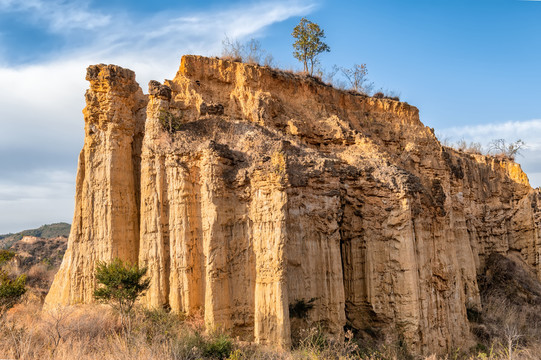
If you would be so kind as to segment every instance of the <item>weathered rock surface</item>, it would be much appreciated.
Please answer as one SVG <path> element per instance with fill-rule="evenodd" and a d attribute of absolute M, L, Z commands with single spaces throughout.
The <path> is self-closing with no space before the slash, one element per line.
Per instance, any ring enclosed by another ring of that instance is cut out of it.
<path fill-rule="evenodd" d="M 248 340 L 288 347 L 299 320 L 291 321 L 288 307 L 302 301 L 314 301 L 302 324 L 320 322 L 330 334 L 340 334 L 346 325 L 360 332 L 380 333 L 389 338 L 402 337 L 414 352 L 442 351 L 469 344 L 471 338 L 466 309 L 482 309 L 476 276 L 491 253 L 516 253 L 541 279 L 541 197 L 539 190 L 533 190 L 518 164 L 493 157 L 464 154 L 440 145 L 432 130 L 421 124 L 417 108 L 394 100 L 378 99 L 336 90 L 317 81 L 263 67 L 195 56 L 184 56 L 175 79 L 150 83 L 148 99 L 141 91 L 131 71 L 110 65 L 91 66 L 86 76 L 91 85 L 86 96 L 85 121 L 86 141 L 79 160 L 75 214 L 67 252 L 46 301 L 66 304 L 92 301 L 95 261 L 117 257 L 146 266 L 153 283 L 142 302 L 150 306 L 169 306 L 175 311 L 191 314 L 202 311 L 208 326 L 220 326 Z"/>

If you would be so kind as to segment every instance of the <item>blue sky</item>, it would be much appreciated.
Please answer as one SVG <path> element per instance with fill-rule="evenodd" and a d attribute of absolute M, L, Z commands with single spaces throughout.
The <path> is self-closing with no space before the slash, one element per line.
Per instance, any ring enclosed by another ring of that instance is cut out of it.
<path fill-rule="evenodd" d="M 182 54 L 220 55 L 224 35 L 242 41 L 255 38 L 271 53 L 280 67 L 300 70 L 301 66 L 292 56 L 291 31 L 303 15 L 319 24 L 325 31 L 331 52 L 320 57 L 323 68 L 367 63 L 370 79 L 379 88 L 397 91 L 403 100 L 419 107 L 422 121 L 451 142 L 462 139 L 486 143 L 494 138 L 524 139 L 529 147 L 518 160 L 526 171 L 533 186 L 541 186 L 541 1 L 495 0 L 411 0 L 331 1 L 327 0 L 267 1 L 204 1 L 182 0 L 138 1 L 118 0 L 0 0 L 0 183 L 0 234 L 59 221 L 71 222 L 77 155 L 83 143 L 83 95 L 87 85 L 84 79 L 86 66 L 97 63 L 114 63 L 134 70 L 144 90 L 150 79 L 164 80 L 175 75 Z"/>

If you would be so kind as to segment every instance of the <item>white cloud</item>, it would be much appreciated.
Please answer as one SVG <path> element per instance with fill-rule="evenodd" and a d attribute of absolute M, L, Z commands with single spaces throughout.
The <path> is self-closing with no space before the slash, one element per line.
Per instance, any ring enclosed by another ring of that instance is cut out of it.
<path fill-rule="evenodd" d="M 442 140 L 446 138 L 451 142 L 455 142 L 463 139 L 469 142 L 477 142 L 483 145 L 483 147 L 486 151 L 490 142 L 495 139 L 504 139 L 508 142 L 512 142 L 520 139 L 526 143 L 526 149 L 516 159 L 521 165 L 528 176 L 532 186 L 537 187 L 541 186 L 541 119 L 534 119 L 525 121 L 511 121 L 503 123 L 477 125 L 473 126 L 453 127 L 437 131 L 438 135 Z"/>
<path fill-rule="evenodd" d="M 76 161 L 83 142 L 83 121 L 84 93 L 88 85 L 84 79 L 87 65 L 99 63 L 114 63 L 134 70 L 144 91 L 149 80 L 172 78 L 178 69 L 181 55 L 191 53 L 206 55 L 219 54 L 224 34 L 241 39 L 260 34 L 265 27 L 293 16 L 304 15 L 314 8 L 308 1 L 263 2 L 204 13 L 180 14 L 162 13 L 139 22 L 123 16 L 110 22 L 108 17 L 89 9 L 87 1 L 39 0 L 0 0 L 0 11 L 26 12 L 45 22 L 51 31 L 71 30 L 76 28 L 87 29 L 95 41 L 78 48 L 57 53 L 54 59 L 46 62 L 16 67 L 0 66 L 0 170 L 0 234 L 39 226 L 47 222 L 70 221 L 73 210 L 73 203 Z M 53 174 L 60 172 L 66 176 L 61 181 L 53 181 Z"/>
<path fill-rule="evenodd" d="M 46 200 L 52 197 L 69 198 L 73 198 L 74 194 L 68 194 L 66 190 L 72 190 L 74 183 L 72 172 L 55 170 L 51 171 L 36 169 L 25 174 L 25 178 L 12 180 L 0 180 L 0 201 L 15 201 L 37 199 L 41 199 Z"/>
<path fill-rule="evenodd" d="M 75 0 L 70 1 L 62 0 L 0 0 L 0 11 L 25 13 L 31 21 L 44 22 L 47 28 L 53 32 L 62 32 L 77 29 L 90 30 L 110 24 L 111 17 L 96 11 L 89 10 L 89 1 Z"/>
<path fill-rule="evenodd" d="M 0 134 L 0 147 L 21 147 L 32 148 L 42 144 L 45 148 L 54 144 L 47 144 L 48 140 L 68 139 L 72 142 L 75 133 L 81 140 L 82 118 L 81 111 L 84 105 L 84 89 L 86 85 L 84 78 L 84 65 L 74 59 L 46 64 L 33 65 L 18 69 L 0 67 L 0 80 L 3 85 L 0 88 L 0 120 L 3 128 Z"/>
<path fill-rule="evenodd" d="M 38 169 L 34 169 L 25 173 L 21 173 L 19 179 L 8 180 L 0 179 L 0 212 L 1 216 L 0 225 L 2 233 L 15 232 L 25 229 L 37 227 L 43 224 L 63 221 L 70 222 L 73 215 L 75 187 L 73 173 L 66 171 L 45 171 Z"/>

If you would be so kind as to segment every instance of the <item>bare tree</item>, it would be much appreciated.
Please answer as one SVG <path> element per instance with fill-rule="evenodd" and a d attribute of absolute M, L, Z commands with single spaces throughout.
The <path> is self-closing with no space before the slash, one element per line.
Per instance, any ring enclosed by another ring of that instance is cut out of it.
<path fill-rule="evenodd" d="M 450 147 L 452 146 L 451 137 L 446 135 L 442 133 L 436 132 L 435 136 L 440 142 L 442 146 Z"/>
<path fill-rule="evenodd" d="M 68 325 L 68 321 L 74 310 L 73 308 L 61 305 L 57 305 L 47 310 L 43 319 L 44 321 L 44 329 L 51 341 L 52 348 L 51 350 L 53 355 L 59 345 L 68 334 L 70 330 Z"/>
<path fill-rule="evenodd" d="M 366 64 L 354 64 L 352 68 L 348 68 L 342 67 L 340 69 L 342 73 L 349 83 L 352 90 L 360 93 L 369 94 L 373 91 L 374 86 L 374 82 L 369 82 L 367 76 L 368 72 Z"/>
<path fill-rule="evenodd" d="M 260 41 L 252 38 L 243 44 L 237 40 L 232 40 L 226 36 L 222 42 L 222 57 L 231 60 L 267 66 L 273 66 L 274 62 L 274 59 L 272 55 L 262 48 Z"/>
<path fill-rule="evenodd" d="M 516 140 L 517 141 L 511 143 L 507 143 L 505 139 L 495 139 L 490 142 L 489 147 L 489 151 L 497 155 L 504 156 L 511 160 L 515 159 L 516 155 L 520 155 L 522 151 L 526 146 L 525 142 L 520 139 Z"/>
<path fill-rule="evenodd" d="M 455 149 L 456 149 L 463 152 L 469 153 L 482 154 L 483 149 L 481 144 L 477 142 L 469 142 L 469 144 L 466 140 L 462 139 L 456 142 Z"/>
<path fill-rule="evenodd" d="M 507 347 L 506 352 L 506 354 L 508 358 L 508 360 L 513 360 L 513 355 L 514 351 L 518 345 L 518 341 L 522 336 L 516 327 L 517 326 L 510 325 L 506 325 L 504 331 L 504 335 Z"/>
<path fill-rule="evenodd" d="M 222 57 L 236 61 L 242 61 L 244 49 L 244 45 L 243 45 L 237 40 L 232 40 L 226 35 L 222 42 Z"/>
<path fill-rule="evenodd" d="M 245 62 L 256 64 L 258 64 L 261 62 L 262 52 L 261 45 L 260 41 L 256 40 L 252 38 L 245 45 L 245 51 L 244 49 L 245 57 Z"/>

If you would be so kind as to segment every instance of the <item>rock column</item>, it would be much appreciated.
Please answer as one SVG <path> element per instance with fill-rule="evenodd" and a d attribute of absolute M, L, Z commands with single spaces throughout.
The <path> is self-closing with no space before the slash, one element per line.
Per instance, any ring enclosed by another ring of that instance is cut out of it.
<path fill-rule="evenodd" d="M 139 239 L 138 170 L 137 138 L 136 133 L 141 130 L 141 123 L 145 120 L 141 111 L 146 105 L 146 100 L 139 86 L 135 80 L 135 74 L 130 70 L 113 65 L 99 65 L 88 67 L 86 78 L 90 83 L 90 88 L 86 93 L 86 106 L 83 111 L 85 123 L 85 139 L 84 146 L 80 154 L 77 174 L 75 211 L 66 254 L 46 299 L 46 303 L 74 304 L 92 302 L 95 285 L 95 266 L 98 261 L 107 261 L 117 258 L 133 263 L 137 262 Z"/>

